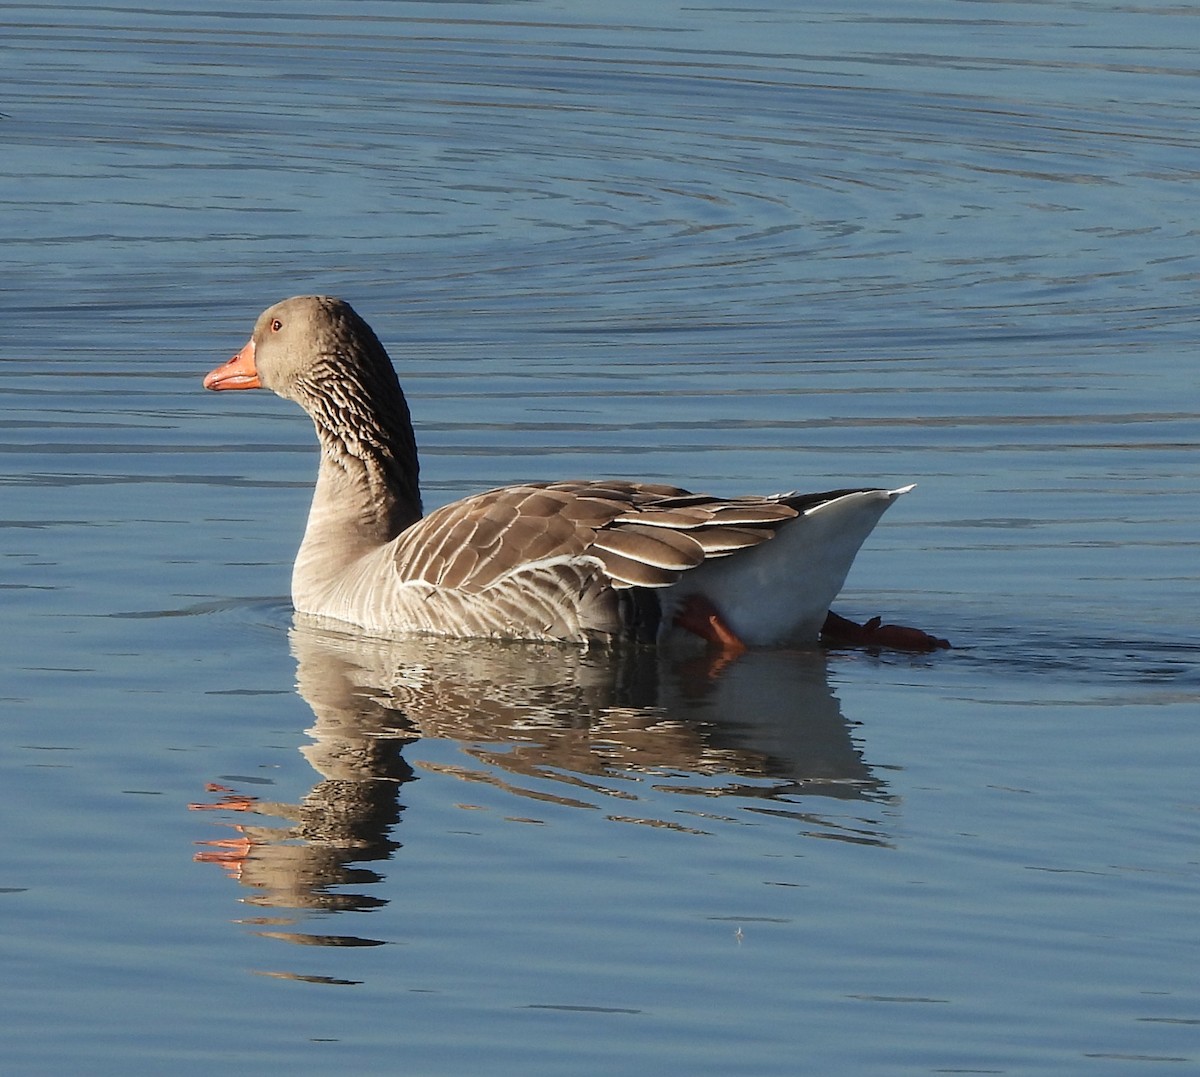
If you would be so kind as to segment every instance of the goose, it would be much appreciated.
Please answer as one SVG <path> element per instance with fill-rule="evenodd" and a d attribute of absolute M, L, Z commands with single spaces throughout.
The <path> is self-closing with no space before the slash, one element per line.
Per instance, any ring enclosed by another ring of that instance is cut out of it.
<path fill-rule="evenodd" d="M 854 488 L 763 496 L 717 497 L 659 483 L 607 479 L 527 482 L 481 492 L 424 513 L 419 483 L 418 453 L 409 408 L 388 353 L 367 323 L 343 300 L 328 296 L 295 296 L 271 306 L 259 316 L 249 341 L 234 357 L 206 374 L 204 388 L 221 391 L 264 387 L 302 406 L 314 423 L 321 460 L 306 528 L 294 564 L 291 587 L 296 613 L 352 625 L 371 634 L 389 636 L 412 633 L 581 643 L 664 642 L 668 636 L 696 636 L 721 653 L 737 653 L 749 646 L 815 643 L 822 634 L 835 642 L 930 650 L 949 644 L 917 630 L 870 621 L 863 626 L 828 611 L 861 545 L 886 509 L 911 488 Z"/>

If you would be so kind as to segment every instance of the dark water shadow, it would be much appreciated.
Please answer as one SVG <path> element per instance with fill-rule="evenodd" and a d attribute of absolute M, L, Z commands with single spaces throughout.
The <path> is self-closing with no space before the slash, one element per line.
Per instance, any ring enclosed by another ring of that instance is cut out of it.
<path fill-rule="evenodd" d="M 886 845 L 889 838 L 874 823 L 845 827 L 822 817 L 816 798 L 878 802 L 890 799 L 885 784 L 864 761 L 828 680 L 826 655 L 818 651 L 758 651 L 718 670 L 702 657 L 668 657 L 650 650 L 605 651 L 539 644 L 418 638 L 390 642 L 296 622 L 289 637 L 297 665 L 297 691 L 313 711 L 312 742 L 300 749 L 319 778 L 299 803 L 267 802 L 251 792 L 213 784 L 214 802 L 192 805 L 234 818 L 233 836 L 204 841 L 196 859 L 218 864 L 250 892 L 246 903 L 267 910 L 366 911 L 387 903 L 374 888 L 383 880 L 382 865 L 397 855 L 402 786 L 425 772 L 499 788 L 518 801 L 602 811 L 609 819 L 702 834 L 714 798 L 728 798 L 729 810 L 788 816 L 813 833 L 855 843 Z M 406 750 L 419 739 L 451 739 L 462 753 L 454 763 L 406 760 Z M 306 945 L 372 945 L 378 940 L 265 929 L 264 934 Z M 659 794 L 679 795 L 682 810 L 663 810 Z M 266 914 L 255 922 L 266 929 L 291 923 Z"/>

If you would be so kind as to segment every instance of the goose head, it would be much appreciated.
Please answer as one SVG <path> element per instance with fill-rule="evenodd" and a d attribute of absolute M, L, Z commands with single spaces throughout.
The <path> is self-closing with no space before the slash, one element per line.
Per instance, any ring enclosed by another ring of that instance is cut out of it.
<path fill-rule="evenodd" d="M 312 419 L 322 450 L 321 472 L 308 525 L 333 518 L 354 520 L 355 533 L 392 537 L 421 516 L 418 454 L 408 406 L 388 354 L 366 322 L 345 301 L 327 296 L 297 296 L 272 305 L 259 316 L 250 339 L 238 353 L 204 377 L 204 387 L 215 391 L 264 387 L 300 405 Z"/>
<path fill-rule="evenodd" d="M 317 399 L 340 395 L 338 388 L 353 384 L 396 386 L 396 378 L 388 356 L 372 330 L 347 302 L 328 296 L 295 296 L 275 304 L 259 315 L 250 339 L 236 355 L 204 377 L 204 387 L 215 391 L 265 387 L 285 398 L 293 400 L 311 412 Z"/>

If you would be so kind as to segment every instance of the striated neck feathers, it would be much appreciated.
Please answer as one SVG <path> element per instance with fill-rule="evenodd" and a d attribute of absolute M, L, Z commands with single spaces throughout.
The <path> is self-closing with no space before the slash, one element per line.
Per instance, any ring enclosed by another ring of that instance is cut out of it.
<path fill-rule="evenodd" d="M 321 449 L 320 469 L 304 540 L 294 569 L 293 592 L 331 581 L 359 557 L 387 543 L 422 516 L 417 450 L 408 406 L 387 353 L 367 325 L 344 303 L 326 310 L 326 321 L 310 361 L 290 379 L 286 394 L 302 405 L 314 422 Z"/>

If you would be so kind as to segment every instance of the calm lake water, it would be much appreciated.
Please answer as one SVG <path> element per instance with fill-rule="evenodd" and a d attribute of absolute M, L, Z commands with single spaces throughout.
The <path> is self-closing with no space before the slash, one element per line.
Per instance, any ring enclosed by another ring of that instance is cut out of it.
<path fill-rule="evenodd" d="M 251 2 L 236 9 L 27 3 L 0 11 L 0 566 L 3 697 L 0 865 L 0 1067 L 5 1073 L 814 1074 L 1192 1072 L 1200 1063 L 1200 764 L 1198 248 L 1200 8 L 1115 2 L 661 3 Z M 309 421 L 271 394 L 204 394 L 200 377 L 242 345 L 259 310 L 290 293 L 342 294 L 374 324 L 400 370 L 417 421 L 428 507 L 509 480 L 620 475 L 727 493 L 918 481 L 867 543 L 836 609 L 855 618 L 877 613 L 951 637 L 956 649 L 926 658 L 843 651 L 753 653 L 710 680 L 686 665 L 518 645 L 374 641 L 293 627 L 286 589 L 316 467 Z"/>

